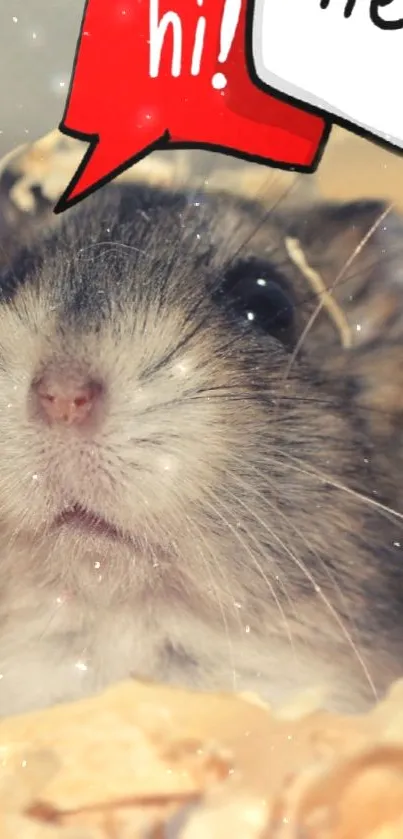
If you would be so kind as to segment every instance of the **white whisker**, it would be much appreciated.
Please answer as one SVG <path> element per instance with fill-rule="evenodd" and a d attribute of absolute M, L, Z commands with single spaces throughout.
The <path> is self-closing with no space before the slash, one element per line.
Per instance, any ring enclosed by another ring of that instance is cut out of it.
<path fill-rule="evenodd" d="M 336 593 L 345 612 L 350 611 L 346 599 L 340 586 L 335 579 L 325 560 L 319 554 L 315 548 L 308 540 L 305 535 L 301 530 L 297 530 L 290 517 L 285 515 L 278 505 L 268 498 L 251 484 L 246 484 L 234 473 L 230 473 L 233 479 L 245 489 L 249 495 L 253 494 L 274 511 L 275 515 L 280 517 L 285 523 L 287 528 L 292 530 L 297 538 L 301 540 L 309 551 L 313 554 L 336 591 Z M 259 476 L 265 480 L 273 489 L 275 493 L 284 495 L 281 486 L 270 480 L 267 475 L 252 465 L 248 466 Z M 354 626 L 354 621 L 350 612 L 349 618 L 350 623 Z"/>
<path fill-rule="evenodd" d="M 403 514 L 377 500 L 364 495 L 358 491 L 336 480 L 326 473 L 322 473 L 319 469 L 312 467 L 308 464 L 300 459 L 281 450 L 273 449 L 282 457 L 298 465 L 285 464 L 283 460 L 280 462 L 285 466 L 287 465 L 290 469 L 300 473 L 315 477 L 323 483 L 345 492 L 358 500 L 365 506 L 366 504 L 377 509 L 381 513 L 395 518 L 399 520 L 403 520 Z M 272 463 L 278 465 L 278 461 L 272 461 Z M 266 463 L 270 463 L 269 459 Z M 301 468 L 301 463 L 304 468 Z"/>
<path fill-rule="evenodd" d="M 201 551 L 201 558 L 216 600 L 221 616 L 226 637 L 232 673 L 233 689 L 235 692 L 237 689 L 237 676 L 234 657 L 233 646 L 229 630 L 228 622 L 223 604 L 219 594 L 219 590 L 216 584 L 208 562 Z M 200 528 L 196 525 L 195 521 L 191 521 L 187 515 L 186 520 L 196 529 L 198 536 L 214 563 L 216 568 L 219 569 L 219 563 L 209 547 Z M 240 622 L 240 619 L 236 609 L 234 610 Z"/>
<path fill-rule="evenodd" d="M 330 601 L 317 584 L 313 576 L 303 561 L 296 557 L 284 542 L 263 520 L 258 514 L 242 501 L 238 499 L 238 501 L 247 511 L 250 515 L 254 517 L 273 540 L 278 543 L 310 583 L 313 589 L 334 619 L 351 648 L 364 673 L 366 678 L 375 698 L 377 697 L 376 689 L 366 664 L 360 652 L 351 635 L 346 628 L 337 611 L 333 606 Z"/>
<path fill-rule="evenodd" d="M 228 527 L 237 540 L 242 546 L 252 561 L 254 566 L 266 584 L 275 603 L 279 611 L 284 624 L 287 636 L 292 650 L 295 653 L 294 645 L 291 631 L 284 611 L 273 586 L 254 554 L 237 529 L 230 523 L 228 519 L 220 514 L 216 507 L 208 505 L 214 514 L 220 518 L 226 527 Z M 221 499 L 216 498 L 213 496 L 215 503 L 222 507 L 222 509 L 228 511 L 228 509 Z M 248 533 L 248 537 L 256 544 L 261 552 L 261 546 L 253 534 Z"/>

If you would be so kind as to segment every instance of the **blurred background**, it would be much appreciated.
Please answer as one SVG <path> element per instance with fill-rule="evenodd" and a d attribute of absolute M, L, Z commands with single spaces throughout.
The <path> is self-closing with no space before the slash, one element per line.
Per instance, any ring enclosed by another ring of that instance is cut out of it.
<path fill-rule="evenodd" d="M 20 144 L 36 140 L 59 124 L 64 110 L 78 35 L 84 7 L 84 0 L 0 0 L 0 158 Z M 338 129 L 334 129 L 317 174 L 320 190 L 327 196 L 337 198 L 380 196 L 394 200 L 403 208 L 403 158 L 400 154 L 384 150 L 375 144 Z M 221 155 L 214 155 L 214 165 L 219 167 L 223 162 Z M 226 156 L 225 167 L 230 162 Z"/>

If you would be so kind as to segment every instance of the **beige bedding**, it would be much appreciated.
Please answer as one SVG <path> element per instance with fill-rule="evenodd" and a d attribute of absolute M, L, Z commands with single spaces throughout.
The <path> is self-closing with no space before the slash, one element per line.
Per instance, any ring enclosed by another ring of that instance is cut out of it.
<path fill-rule="evenodd" d="M 132 681 L 113 687 L 98 697 L 0 722 L 0 836 L 4 839 L 198 839 L 400 839 L 403 835 L 403 684 L 396 685 L 388 699 L 368 715 L 350 719 L 304 710 L 304 701 L 278 716 L 252 698 L 194 693 Z"/>

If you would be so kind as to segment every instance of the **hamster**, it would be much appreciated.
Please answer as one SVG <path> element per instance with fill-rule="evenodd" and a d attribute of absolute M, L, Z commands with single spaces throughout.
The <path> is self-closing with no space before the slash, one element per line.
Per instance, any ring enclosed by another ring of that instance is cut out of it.
<path fill-rule="evenodd" d="M 306 689 L 325 686 L 327 707 L 354 712 L 371 705 L 403 671 L 403 543 L 400 480 L 400 408 L 392 369 L 373 380 L 370 362 L 391 340 L 401 360 L 399 219 L 389 218 L 360 251 L 359 244 L 380 212 L 377 202 L 263 210 L 256 203 L 220 196 L 113 183 L 59 216 L 52 229 L 37 227 L 2 260 L 0 284 L 0 714 L 17 713 L 86 696 L 120 679 L 133 677 L 207 690 L 254 691 L 276 706 Z M 353 315 L 381 291 L 397 301 L 389 310 L 388 331 L 376 326 L 347 351 L 323 312 L 309 331 L 305 327 L 318 301 L 284 246 L 287 237 L 295 237 L 330 287 L 357 245 L 359 254 L 335 292 Z M 382 423 L 374 407 L 378 398 L 386 407 Z M 3 230 L 4 249 L 19 236 Z"/>

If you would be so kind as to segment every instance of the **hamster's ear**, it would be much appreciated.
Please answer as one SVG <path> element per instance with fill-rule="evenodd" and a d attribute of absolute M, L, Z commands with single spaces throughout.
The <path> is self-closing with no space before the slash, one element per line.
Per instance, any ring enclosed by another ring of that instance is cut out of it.
<path fill-rule="evenodd" d="M 325 328 L 323 319 L 327 320 L 326 330 L 329 337 L 329 317 L 333 324 L 333 337 L 347 347 L 369 344 L 399 320 L 403 340 L 403 220 L 390 206 L 380 201 L 359 201 L 339 204 L 318 204 L 285 221 L 286 233 L 285 242 L 288 266 L 292 264 L 293 278 L 299 302 L 305 321 L 309 318 L 321 299 L 323 304 L 321 316 L 317 318 L 316 329 L 312 330 L 312 339 Z M 344 338 L 334 321 L 334 314 L 340 328 L 344 319 L 346 328 Z M 317 277 L 310 276 L 304 264 L 316 273 Z M 337 320 L 337 309 L 340 316 Z"/>

